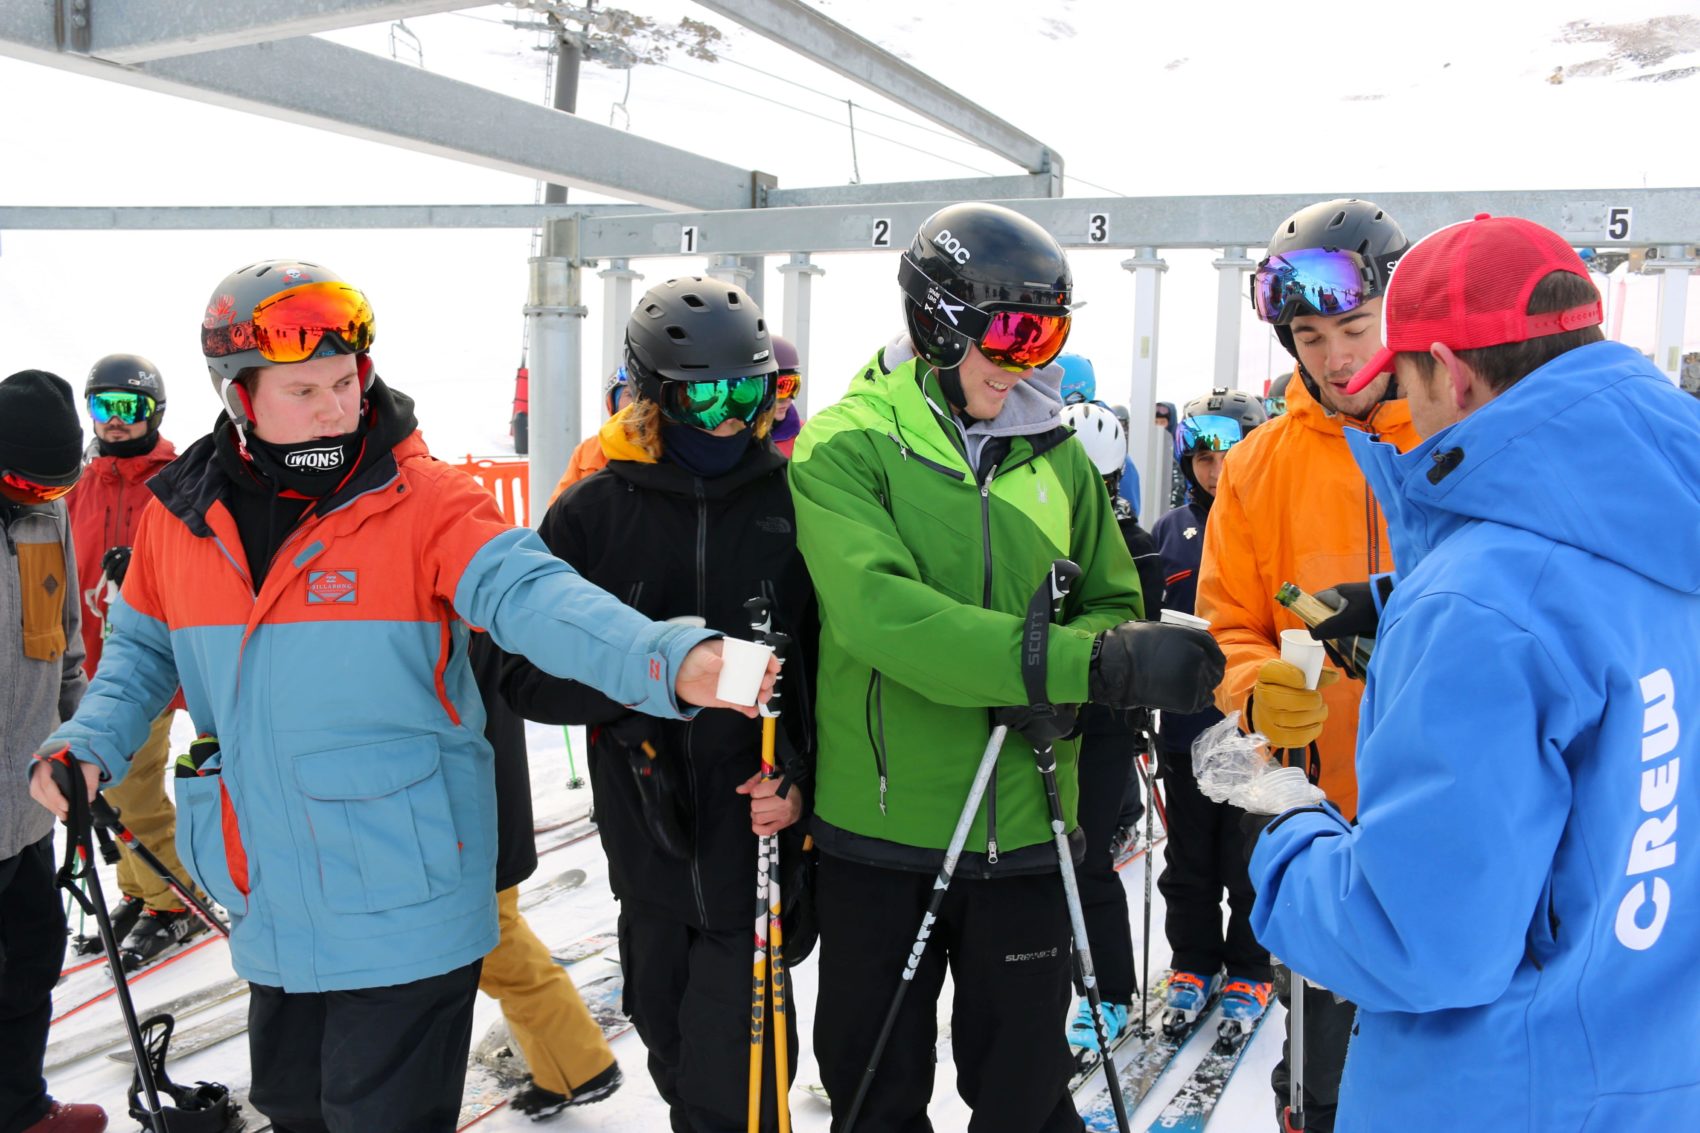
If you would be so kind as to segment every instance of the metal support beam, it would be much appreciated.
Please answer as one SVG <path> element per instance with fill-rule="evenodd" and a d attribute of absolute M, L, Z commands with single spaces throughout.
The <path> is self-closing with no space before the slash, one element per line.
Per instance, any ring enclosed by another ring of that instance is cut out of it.
<path fill-rule="evenodd" d="M 718 255 L 711 257 L 704 273 L 710 277 L 738 287 L 747 292 L 754 274 L 750 267 L 735 255 Z"/>
<path fill-rule="evenodd" d="M 597 274 L 604 282 L 603 318 L 601 340 L 601 368 L 597 380 L 603 380 L 623 364 L 623 355 L 625 328 L 634 307 L 632 292 L 634 283 L 644 278 L 641 273 L 631 269 L 627 260 L 617 259 Z"/>
<path fill-rule="evenodd" d="M 799 0 L 697 0 L 702 5 L 854 81 L 1034 173 L 1061 173 L 1062 159 L 1040 141 L 988 112 L 980 105 Z"/>
<path fill-rule="evenodd" d="M 785 254 L 803 247 L 815 254 L 897 250 L 937 207 L 934 203 L 904 202 L 623 217 L 601 216 L 585 221 L 584 254 L 590 258 L 679 254 L 685 228 L 691 228 L 693 253 Z M 1659 189 L 1502 191 L 1364 194 L 1398 218 L 1406 233 L 1424 234 L 1482 211 L 1528 218 L 1555 230 L 1577 245 L 1597 247 L 1700 243 L 1700 188 Z M 1316 195 L 1287 195 L 1005 200 L 1004 204 L 1036 221 L 1068 248 L 1127 249 L 1147 246 L 1169 249 L 1261 248 L 1281 218 L 1317 200 Z M 1633 226 L 1608 227 L 1604 215 L 1589 211 L 1594 197 L 1623 202 L 1633 215 Z"/>
<path fill-rule="evenodd" d="M 296 206 L 79 207 L 40 206 L 0 207 L 0 230 L 163 230 L 376 229 L 536 229 L 554 220 L 580 215 L 631 215 L 635 207 L 629 204 L 571 205 L 521 204 L 452 204 L 448 205 Z M 660 209 L 646 209 L 649 215 L 661 215 Z"/>
<path fill-rule="evenodd" d="M 1660 247 L 1658 258 L 1646 260 L 1644 271 L 1659 271 L 1660 277 L 1658 318 L 1653 363 L 1674 382 L 1680 384 L 1690 273 L 1700 266 L 1686 246 Z"/>
<path fill-rule="evenodd" d="M 1157 458 L 1162 454 L 1150 426 L 1154 414 L 1161 288 L 1161 276 L 1169 267 L 1154 247 L 1142 247 L 1120 266 L 1133 273 L 1135 282 L 1133 317 L 1134 334 L 1132 375 L 1126 403 L 1129 409 L 1129 455 L 1141 475 L 1140 519 L 1147 526 L 1161 514 L 1159 501 L 1166 502 L 1168 490 L 1166 467 Z"/>
<path fill-rule="evenodd" d="M 1061 177 L 1046 173 L 991 177 L 948 178 L 911 182 L 869 183 L 767 190 L 766 203 L 769 208 L 833 205 L 874 204 L 882 202 L 929 202 L 940 205 L 964 201 L 1002 201 L 1018 199 L 1061 197 L 1063 189 Z"/>
<path fill-rule="evenodd" d="M 1247 257 L 1245 247 L 1229 247 L 1224 249 L 1224 255 L 1211 263 L 1219 271 L 1214 378 L 1214 388 L 1237 389 L 1241 313 L 1248 304 L 1243 275 L 1256 267 L 1256 263 Z"/>
<path fill-rule="evenodd" d="M 812 263 L 808 252 L 791 253 L 789 262 L 778 267 L 783 280 L 782 319 L 782 334 L 797 350 L 803 380 L 795 404 L 796 410 L 807 418 L 812 374 L 810 367 L 812 279 L 825 274 L 825 269 Z"/>
<path fill-rule="evenodd" d="M 531 366 L 529 389 L 529 463 L 528 522 L 533 525 L 542 520 L 554 487 L 564 473 L 571 454 L 581 439 L 581 381 L 584 308 L 581 296 L 581 266 L 577 253 L 577 224 L 571 220 L 552 221 L 545 229 L 541 255 L 530 258 L 530 289 L 524 313 L 528 323 Z"/>
<path fill-rule="evenodd" d="M 466 7 L 465 0 L 293 0 L 285 5 L 273 0 L 86 0 L 90 35 L 87 53 L 115 63 L 135 64 L 172 56 L 259 43 L 436 13 Z"/>
<path fill-rule="evenodd" d="M 760 181 L 756 173 L 550 109 L 312 37 L 214 51 L 123 67 L 57 49 L 50 5 L 8 0 L 0 5 L 0 54 L 195 100 L 511 173 L 658 206 L 727 209 L 752 208 Z"/>

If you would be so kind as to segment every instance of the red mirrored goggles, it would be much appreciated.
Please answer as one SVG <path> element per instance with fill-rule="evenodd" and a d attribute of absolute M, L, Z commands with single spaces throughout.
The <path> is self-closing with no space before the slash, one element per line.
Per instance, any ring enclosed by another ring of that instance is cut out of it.
<path fill-rule="evenodd" d="M 1020 310 L 999 310 L 991 312 L 987 328 L 977 344 L 982 354 L 1001 369 L 1012 372 L 1024 372 L 1047 365 L 1063 351 L 1071 328 L 1071 316 L 1064 314 L 1045 314 Z"/>
<path fill-rule="evenodd" d="M 75 487 L 75 482 L 63 485 L 48 485 L 39 483 L 20 474 L 7 470 L 0 470 L 0 494 L 15 503 L 26 505 L 36 505 L 48 503 L 64 497 Z"/>
<path fill-rule="evenodd" d="M 375 317 L 366 298 L 359 290 L 339 282 L 314 282 L 284 290 L 256 304 L 250 320 L 202 327 L 203 355 L 211 359 L 254 350 L 269 363 L 289 364 L 332 353 L 357 353 L 368 349 L 375 337 Z"/>
<path fill-rule="evenodd" d="M 800 390 L 801 382 L 801 375 L 796 371 L 781 371 L 776 375 L 775 388 L 775 400 L 786 400 L 795 398 Z"/>

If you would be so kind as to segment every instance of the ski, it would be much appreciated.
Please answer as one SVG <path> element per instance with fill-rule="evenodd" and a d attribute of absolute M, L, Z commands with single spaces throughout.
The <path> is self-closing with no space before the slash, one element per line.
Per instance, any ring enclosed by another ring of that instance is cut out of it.
<path fill-rule="evenodd" d="M 1130 1115 L 1138 1107 L 1202 1023 L 1210 1017 L 1218 997 L 1213 997 L 1192 1024 L 1177 1032 L 1171 1032 L 1160 1025 L 1166 996 L 1152 995 L 1156 1024 L 1152 1023 L 1152 1011 L 1148 1009 L 1146 1027 L 1141 1033 L 1129 1028 L 1130 1039 L 1114 1051 L 1118 1084 Z M 1076 1093 L 1076 1106 L 1089 1133 L 1115 1133 L 1117 1127 L 1113 1102 L 1102 1078 L 1101 1063 L 1094 1059 L 1094 1068 L 1100 1072 L 1083 1080 Z"/>
<path fill-rule="evenodd" d="M 198 989 L 146 1009 L 138 1009 L 138 1019 L 144 1019 L 160 1013 L 167 1013 L 180 1020 L 245 994 L 248 986 L 246 981 L 233 977 Z M 81 1034 L 60 1039 L 50 1043 L 45 1054 L 44 1072 L 50 1073 L 94 1055 L 110 1050 L 127 1042 L 127 1038 L 121 1031 L 115 1034 L 108 1029 L 91 1034 Z"/>
<path fill-rule="evenodd" d="M 610 932 L 603 932 L 590 935 L 561 950 L 552 952 L 551 956 L 555 963 L 564 967 L 572 965 L 604 952 L 618 942 L 617 934 Z"/>
<path fill-rule="evenodd" d="M 86 980 L 76 980 L 71 989 L 84 993 L 81 998 L 71 995 L 77 1001 L 75 1005 L 53 1017 L 52 1022 L 56 1024 L 114 995 L 117 990 L 105 968 L 100 973 L 88 972 Z M 168 948 L 139 969 L 127 973 L 127 982 L 132 984 L 205 947 L 226 939 L 214 932 Z M 62 987 L 55 990 L 55 999 L 64 998 L 67 990 Z M 88 995 L 88 983 L 92 983 L 100 990 Z"/>
<path fill-rule="evenodd" d="M 1176 1131 L 1183 1133 L 1203 1133 L 1243 1054 L 1270 1013 L 1266 1008 L 1246 1030 L 1224 1018 L 1219 1026 L 1217 1038 L 1209 1051 L 1150 1126 L 1149 1133 Z"/>
<path fill-rule="evenodd" d="M 560 893 L 575 889 L 583 884 L 587 875 L 583 869 L 571 869 L 535 889 L 521 894 L 518 903 L 519 911 L 525 912 L 547 901 Z"/>
<path fill-rule="evenodd" d="M 951 1023 L 947 1020 L 941 1020 L 938 1026 L 938 1031 L 934 1047 L 934 1064 L 943 1065 L 952 1055 L 951 1042 L 952 1038 Z M 805 1094 L 824 1105 L 831 1107 L 830 1096 L 824 1084 L 818 1081 L 801 1083 L 800 1087 Z"/>
<path fill-rule="evenodd" d="M 1125 1056 L 1121 1053 L 1124 1047 L 1131 1048 L 1159 1033 L 1159 1025 L 1165 1006 L 1167 980 L 1165 977 L 1152 992 L 1143 1020 L 1129 1014 L 1128 1024 L 1121 1033 L 1111 1040 L 1110 1049 L 1117 1062 L 1119 1072 L 1125 1067 Z M 1095 1048 L 1074 1047 L 1075 1067 L 1068 1085 L 1069 1093 L 1076 1095 L 1089 1088 L 1094 1081 L 1102 1081 L 1102 1054 Z"/>
<path fill-rule="evenodd" d="M 199 1023 L 193 1027 L 174 1032 L 169 1053 L 174 1060 L 184 1058 L 245 1033 L 248 1029 L 248 1008 L 244 1003 L 211 1020 Z M 107 1060 L 126 1065 L 134 1065 L 134 1053 L 127 1044 L 111 1050 L 106 1056 Z M 242 989 L 246 993 L 246 982 Z"/>
<path fill-rule="evenodd" d="M 474 1047 L 469 1063 L 457 1130 L 465 1130 L 507 1106 L 513 1093 L 529 1078 L 530 1071 L 521 1053 L 511 1039 L 505 1019 L 498 1019 Z M 631 1022 L 621 1009 L 624 988 L 623 975 L 614 973 L 579 986 L 578 991 L 587 1009 L 600 1028 L 605 1039 L 611 1041 L 631 1029 Z"/>
<path fill-rule="evenodd" d="M 550 838 L 538 838 L 536 852 L 539 857 L 585 840 L 597 834 L 598 828 L 593 819 L 588 815 L 582 818 L 571 821 L 552 833 Z"/>

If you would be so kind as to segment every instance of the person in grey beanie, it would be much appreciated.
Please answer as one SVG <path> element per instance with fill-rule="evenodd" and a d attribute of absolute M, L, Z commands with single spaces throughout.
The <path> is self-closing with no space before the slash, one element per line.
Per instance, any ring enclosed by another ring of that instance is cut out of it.
<path fill-rule="evenodd" d="M 4 1133 L 98 1133 L 106 1128 L 106 1113 L 97 1105 L 60 1103 L 49 1097 L 42 1070 L 51 1016 L 51 993 L 63 965 L 67 928 L 56 890 L 51 813 L 29 797 L 27 773 L 32 753 L 60 721 L 70 717 L 85 689 L 77 578 L 64 497 L 80 477 L 83 442 L 73 390 L 61 377 L 38 370 L 26 370 L 0 380 L 0 530 L 5 533 L 0 558 L 0 1130 Z"/>

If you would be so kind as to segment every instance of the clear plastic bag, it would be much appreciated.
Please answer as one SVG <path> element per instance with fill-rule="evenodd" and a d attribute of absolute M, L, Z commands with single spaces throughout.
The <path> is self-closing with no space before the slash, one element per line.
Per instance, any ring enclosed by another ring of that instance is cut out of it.
<path fill-rule="evenodd" d="M 1326 798 L 1322 791 L 1308 781 L 1302 768 L 1275 763 L 1270 757 L 1268 740 L 1259 733 L 1242 734 L 1239 730 L 1240 714 L 1236 711 L 1198 735 L 1192 746 L 1193 769 L 1200 790 L 1207 798 L 1259 814 L 1277 814 L 1294 807 L 1313 805 Z"/>

